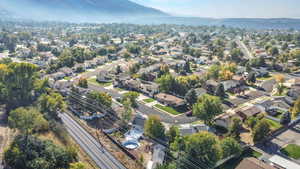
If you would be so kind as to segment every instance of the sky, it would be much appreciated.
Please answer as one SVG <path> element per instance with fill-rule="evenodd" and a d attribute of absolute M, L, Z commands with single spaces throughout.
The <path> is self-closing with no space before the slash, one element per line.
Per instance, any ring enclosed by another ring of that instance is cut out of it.
<path fill-rule="evenodd" d="M 300 0 L 131 0 L 131 1 L 150 7 L 156 8 L 173 15 L 180 16 L 210 17 L 217 18 L 300 18 Z"/>

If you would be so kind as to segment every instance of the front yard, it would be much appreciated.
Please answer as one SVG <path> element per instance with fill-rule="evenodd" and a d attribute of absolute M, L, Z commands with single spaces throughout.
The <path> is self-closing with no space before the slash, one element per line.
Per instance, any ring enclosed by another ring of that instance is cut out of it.
<path fill-rule="evenodd" d="M 300 159 L 300 146 L 299 146 L 295 144 L 290 144 L 284 148 L 280 150 L 281 152 L 289 157 L 297 160 Z"/>
<path fill-rule="evenodd" d="M 151 103 L 155 101 L 154 99 L 150 98 L 142 100 L 146 103 Z"/>
<path fill-rule="evenodd" d="M 174 109 L 174 108 L 161 105 L 162 104 L 157 104 L 153 106 L 155 107 L 162 110 L 174 115 L 180 115 L 181 113 Z"/>
<path fill-rule="evenodd" d="M 98 82 L 96 78 L 95 77 L 87 79 L 88 83 L 95 84 L 93 85 L 98 85 L 103 87 L 107 87 L 112 85 L 112 83 L 110 82 L 106 83 Z"/>

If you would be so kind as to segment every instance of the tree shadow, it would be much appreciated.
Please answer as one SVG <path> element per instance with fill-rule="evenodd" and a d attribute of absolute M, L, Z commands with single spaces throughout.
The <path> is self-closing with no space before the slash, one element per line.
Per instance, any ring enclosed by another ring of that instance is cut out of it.
<path fill-rule="evenodd" d="M 281 148 L 282 147 L 277 144 L 273 142 L 269 141 L 268 142 L 262 143 L 255 146 L 260 149 L 269 154 L 277 154 L 278 152 Z"/>

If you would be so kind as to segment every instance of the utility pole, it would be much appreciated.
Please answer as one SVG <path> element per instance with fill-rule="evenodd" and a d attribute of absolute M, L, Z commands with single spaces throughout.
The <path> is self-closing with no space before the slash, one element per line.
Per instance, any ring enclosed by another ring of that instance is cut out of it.
<path fill-rule="evenodd" d="M 102 129 L 97 128 L 96 134 L 97 134 L 98 143 L 99 143 L 101 147 L 101 151 L 104 152 L 104 148 L 102 143 L 101 143 L 99 135 L 99 133 L 100 129 L 102 133 Z"/>

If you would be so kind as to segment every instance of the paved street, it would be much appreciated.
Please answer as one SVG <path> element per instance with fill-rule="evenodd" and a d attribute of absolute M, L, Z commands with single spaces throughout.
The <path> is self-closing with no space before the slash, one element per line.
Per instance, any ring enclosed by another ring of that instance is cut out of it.
<path fill-rule="evenodd" d="M 66 127 L 68 132 L 87 154 L 92 158 L 99 168 L 104 169 L 126 169 L 116 158 L 111 155 L 109 151 L 108 151 L 103 147 L 84 129 L 74 120 L 67 114 L 66 113 L 62 113 L 61 115 L 60 113 L 60 119 L 61 118 Z"/>
<path fill-rule="evenodd" d="M 241 40 L 237 38 L 236 42 L 238 45 L 240 49 L 241 47 L 242 52 L 244 53 L 244 57 L 247 59 L 249 59 L 253 58 L 253 55 L 252 54 L 244 43 L 244 42 L 241 41 Z"/>

